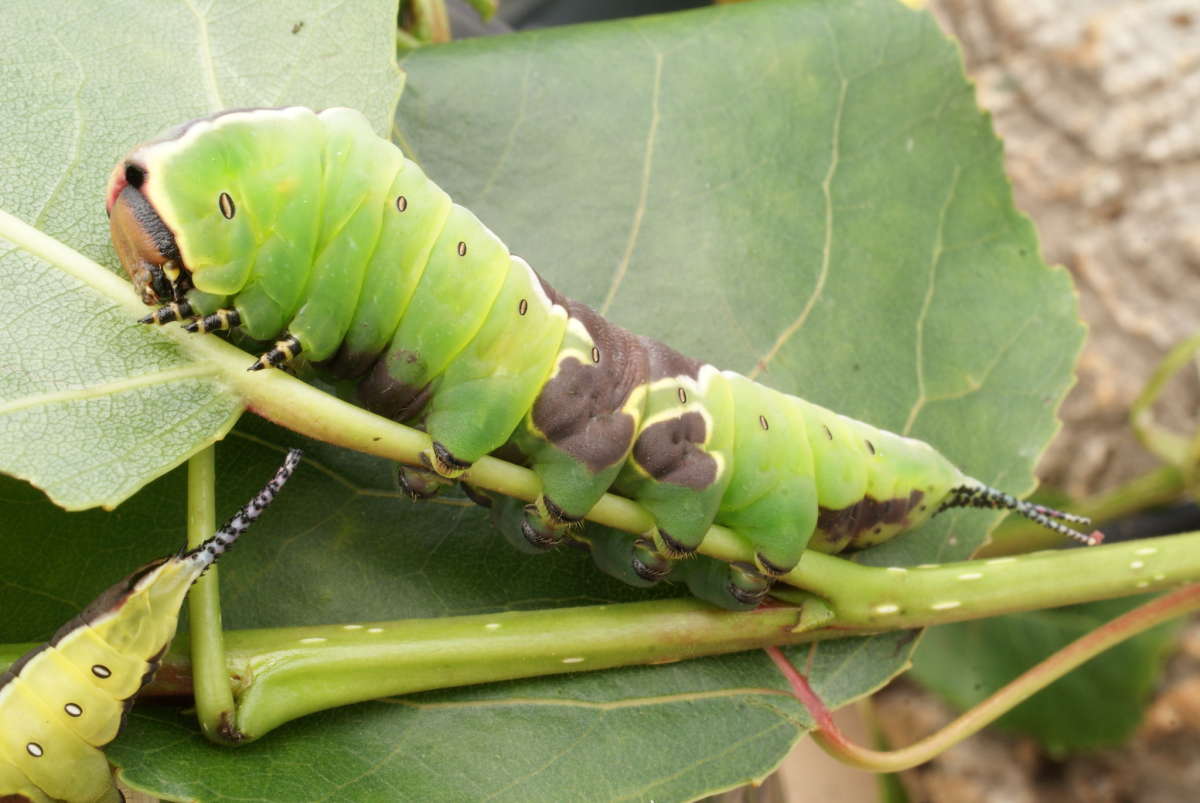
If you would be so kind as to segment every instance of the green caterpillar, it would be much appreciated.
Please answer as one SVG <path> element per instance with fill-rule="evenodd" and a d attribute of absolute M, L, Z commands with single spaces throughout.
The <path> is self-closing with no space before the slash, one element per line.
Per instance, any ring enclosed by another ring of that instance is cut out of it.
<path fill-rule="evenodd" d="M 237 539 L 269 505 L 300 462 L 300 452 L 292 449 L 272 480 L 209 539 L 194 549 L 151 562 L 103 592 L 99 597 L 57 631 L 49 642 L 20 657 L 0 678 L 0 801 L 46 803 L 56 800 L 108 803 L 125 799 L 114 783 L 101 748 L 116 738 L 135 696 L 155 675 L 159 660 L 174 636 L 180 609 L 188 589 Z"/>
<path fill-rule="evenodd" d="M 115 250 L 145 303 L 159 306 L 143 323 L 187 320 L 190 332 L 240 328 L 256 340 L 278 340 L 250 369 L 283 365 L 301 353 L 337 377 L 355 379 L 361 404 L 394 420 L 421 424 L 433 440 L 421 458 L 427 469 L 403 473 L 409 489 L 420 496 L 463 474 L 477 459 L 499 449 L 529 466 L 542 481 L 542 493 L 533 505 L 500 504 L 518 540 L 542 549 L 572 538 L 589 544 L 600 567 L 632 583 L 651 584 L 675 569 L 699 596 L 735 610 L 759 604 L 774 578 L 794 568 L 806 548 L 832 552 L 880 543 L 949 507 L 1008 507 L 1068 536 L 1095 542 L 1049 517 L 1082 520 L 1019 501 L 966 476 L 928 445 L 871 426 L 686 357 L 654 340 L 630 333 L 555 291 L 469 212 L 451 199 L 353 110 L 290 108 L 229 111 L 187 124 L 135 150 L 117 165 L 108 186 L 107 202 Z M 573 527 L 608 490 L 636 500 L 654 516 L 657 527 L 639 536 Z M 753 550 L 755 564 L 689 560 L 714 521 L 734 531 Z"/>

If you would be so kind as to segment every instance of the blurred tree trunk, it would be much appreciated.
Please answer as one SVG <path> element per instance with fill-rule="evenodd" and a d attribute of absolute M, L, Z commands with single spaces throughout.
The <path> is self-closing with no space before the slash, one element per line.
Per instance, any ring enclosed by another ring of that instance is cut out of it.
<path fill-rule="evenodd" d="M 1152 467 L 1155 462 L 1134 439 L 1127 422 L 1128 406 L 1167 349 L 1200 329 L 1200 6 L 1193 0 L 1071 0 L 934 0 L 931 5 L 946 29 L 962 42 L 967 68 L 977 82 L 979 103 L 994 114 L 1019 206 L 1036 221 L 1047 260 L 1066 265 L 1075 276 L 1090 334 L 1079 368 L 1079 383 L 1063 407 L 1064 428 L 1042 463 L 1043 479 L 1076 495 L 1108 489 Z M 1187 428 L 1194 419 L 1200 383 L 1194 372 L 1163 398 L 1164 421 Z"/>

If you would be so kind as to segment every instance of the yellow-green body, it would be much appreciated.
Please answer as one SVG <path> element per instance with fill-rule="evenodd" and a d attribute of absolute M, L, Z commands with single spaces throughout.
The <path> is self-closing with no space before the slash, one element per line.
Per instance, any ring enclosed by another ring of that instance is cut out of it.
<path fill-rule="evenodd" d="M 49 643 L 22 658 L 0 678 L 0 794 L 24 795 L 34 801 L 108 802 L 122 801 L 101 748 L 116 738 L 129 702 L 155 672 L 158 659 L 175 634 L 180 607 L 191 584 L 210 563 L 190 552 L 149 566 L 109 589 L 90 607 L 58 631 Z"/>
<path fill-rule="evenodd" d="M 116 803 L 124 799 L 115 784 L 101 748 L 117 737 L 135 695 L 154 677 L 160 659 L 174 636 L 182 604 L 190 587 L 236 540 L 264 510 L 299 463 L 300 452 L 292 449 L 273 479 L 224 526 L 197 548 L 152 562 L 103 592 L 81 613 L 61 627 L 47 643 L 22 656 L 0 676 L 0 800 L 5 802 L 62 800 L 71 803 Z"/>

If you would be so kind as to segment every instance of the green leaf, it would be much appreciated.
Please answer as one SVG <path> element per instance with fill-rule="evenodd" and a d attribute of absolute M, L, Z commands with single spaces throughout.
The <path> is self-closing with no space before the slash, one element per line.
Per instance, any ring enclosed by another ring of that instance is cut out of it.
<path fill-rule="evenodd" d="M 214 2 L 155 8 L 133 1 L 82 9 L 71 3 L 9 3 L 0 19 L 0 45 L 7 55 L 0 67 L 0 85 L 6 87 L 0 120 L 0 207 L 104 264 L 115 266 L 104 211 L 104 184 L 115 164 L 130 148 L 174 124 L 228 107 L 289 105 L 356 105 L 385 132 L 400 89 L 389 26 L 395 11 L 390 2 L 334 6 L 318 2 L 290 4 L 286 17 L 273 7 Z M 217 378 L 215 366 L 191 359 L 158 333 L 134 323 L 131 314 L 60 269 L 0 241 L 0 352 L 6 369 L 0 373 L 0 470 L 31 481 L 67 509 L 117 505 L 151 480 L 224 435 L 242 411 L 241 401 Z M 295 34 L 291 28 L 299 19 L 307 24 Z"/>
<path fill-rule="evenodd" d="M 997 721 L 997 726 L 1033 736 L 1053 755 L 1119 745 L 1129 738 L 1142 719 L 1143 709 L 1179 626 L 1175 622 L 1143 632 L 1121 643 L 1029 698 Z M 1147 600 L 1139 596 L 929 628 L 914 659 L 914 677 L 961 709 L 969 709 L 1026 670 L 1077 639 Z"/>
<path fill-rule="evenodd" d="M 764 2 L 422 49 L 405 59 L 409 79 L 396 133 L 424 168 L 563 291 L 606 310 L 615 320 L 724 367 L 749 372 L 765 362 L 764 381 L 860 418 L 929 440 L 978 477 L 1016 493 L 1030 488 L 1032 464 L 1049 436 L 1082 336 L 1067 276 L 1042 264 L 1031 226 L 1013 209 L 996 139 L 962 75 L 958 55 L 928 16 L 876 0 L 869 2 Z M 449 691 L 314 715 L 237 751 L 214 749 L 176 715 L 137 716 L 110 754 L 139 785 L 165 796 L 219 800 L 257 791 L 278 800 L 330 797 L 444 799 L 485 791 L 517 799 L 693 798 L 765 775 L 804 732 L 807 722 L 764 657 L 750 654 Z M 0 204 L 110 265 L 99 187 L 127 146 L 208 108 L 209 74 L 228 105 L 297 102 L 366 106 L 376 122 L 399 85 L 382 57 L 391 52 L 390 21 L 339 5 L 310 13 L 208 9 L 175 20 L 109 8 L 85 37 L 57 46 L 38 6 L 5 15 L 0 39 L 22 68 L 0 66 L 14 91 L 5 103 Z M 681 590 L 636 591 L 602 577 L 578 553 L 524 556 L 510 550 L 479 510 L 459 503 L 412 505 L 398 495 L 385 463 L 310 443 L 308 469 L 223 570 L 229 627 L 358 621 L 637 599 Z M 0 484 L 9 508 L 0 560 L 1 640 L 42 639 L 110 581 L 183 541 L 182 481 L 171 474 L 111 513 L 63 514 L 18 482 Z M 40 411 L 36 397 L 188 365 L 166 339 L 141 343 L 125 312 L 45 263 L 11 253 L 0 255 L 0 297 L 19 286 L 30 304 L 68 299 L 78 306 L 51 335 L 25 314 L 0 330 L 0 355 L 22 375 L 0 401 Z M 38 466 L 38 484 L 75 506 L 111 502 L 220 435 L 239 403 L 218 386 L 198 389 L 222 415 L 182 440 L 166 431 L 197 410 L 151 380 L 155 395 L 114 415 L 82 412 L 29 438 L 0 411 L 0 462 L 16 449 L 63 455 Z M 878 687 L 907 664 L 909 633 L 795 650 L 826 702 L 835 707 Z M 298 437 L 249 418 L 218 448 L 219 516 L 244 502 Z M 863 557 L 873 562 L 921 563 L 964 557 L 981 541 L 994 515 L 973 511 L 954 514 Z M 127 476 L 116 490 L 70 474 L 111 456 Z M 206 21 L 211 61 L 197 61 L 198 18 Z M 91 451 L 101 429 L 128 440 Z M 286 50 L 287 37 L 313 37 L 298 54 Z M 84 369 L 107 359 L 114 367 L 94 376 Z M 33 477 L 33 469 L 2 463 L 11 473 Z M 143 447 L 146 425 L 161 439 Z"/>
<path fill-rule="evenodd" d="M 399 140 L 428 173 L 562 291 L 605 312 L 612 320 L 719 366 L 755 375 L 768 384 L 877 425 L 929 441 L 973 475 L 1013 493 L 1032 489 L 1031 465 L 1057 427 L 1053 413 L 1067 386 L 1083 334 L 1068 274 L 1043 265 L 1031 223 L 1013 208 L 999 144 L 962 74 L 958 55 L 929 18 L 884 2 L 767 2 L 419 49 L 402 62 L 410 80 L 398 116 Z M 872 553 L 871 562 L 916 563 L 964 558 L 979 544 L 992 517 L 974 510 L 949 515 Z"/>

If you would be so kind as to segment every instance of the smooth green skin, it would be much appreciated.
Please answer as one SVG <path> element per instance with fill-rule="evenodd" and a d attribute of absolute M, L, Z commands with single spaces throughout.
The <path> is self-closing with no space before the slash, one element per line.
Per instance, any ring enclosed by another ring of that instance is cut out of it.
<path fill-rule="evenodd" d="M 730 371 L 714 375 L 703 397 L 688 395 L 689 404 L 700 400 L 717 424 L 705 449 L 729 467 L 708 490 L 697 493 L 675 485 L 653 482 L 630 460 L 614 487 L 654 512 L 657 523 L 680 541 L 697 545 L 712 522 L 729 528 L 753 549 L 761 570 L 763 557 L 777 567 L 794 568 L 807 548 L 829 553 L 883 542 L 928 520 L 954 486 L 980 483 L 966 476 L 927 444 L 887 432 L 754 382 Z M 720 568 L 721 564 L 702 557 L 673 563 L 672 575 L 686 582 L 695 595 L 729 609 L 744 610 L 755 606 L 735 600 L 725 586 L 728 582 L 750 591 L 764 590 L 763 581 L 737 567 Z M 881 521 L 847 539 L 818 526 L 818 509 L 837 511 L 863 500 L 907 500 L 914 490 L 924 495 L 919 504 L 894 521 Z M 636 550 L 631 536 L 611 531 L 587 537 L 599 568 L 629 583 L 632 572 L 619 564 Z M 679 404 L 673 383 L 651 392 L 647 421 Z M 728 404 L 719 414 L 711 412 L 715 402 Z M 694 542 L 689 541 L 697 525 L 704 527 Z"/>
<path fill-rule="evenodd" d="M 373 136 L 370 125 L 362 114 L 345 109 L 330 109 L 319 115 L 325 133 L 320 209 L 320 235 L 307 286 L 303 288 L 303 304 L 287 327 L 304 345 L 310 359 L 323 361 L 334 354 L 349 328 L 369 263 L 379 258 L 375 253 L 388 203 L 387 195 L 394 176 L 402 169 L 404 160 L 395 148 Z M 289 126 L 280 125 L 279 135 L 291 144 Z M 293 271 L 296 266 L 280 265 L 280 271 Z M 280 161 L 286 164 L 287 154 L 281 154 Z M 312 158 L 306 152 L 301 158 Z"/>
<path fill-rule="evenodd" d="M 213 561 L 207 553 L 190 553 L 164 560 L 142 575 L 143 569 L 113 587 L 92 604 L 100 609 L 89 607 L 69 631 L 55 637 L 52 646 L 38 647 L 16 676 L 0 687 L 0 794 L 24 794 L 36 801 L 54 799 L 108 803 L 123 800 L 112 780 L 108 762 L 100 748 L 115 739 L 123 722 L 126 700 L 136 694 L 157 666 L 154 662 L 174 637 L 180 609 L 189 587 Z M 37 743 L 45 753 L 34 758 L 26 748 L 29 743 Z M 83 711 L 79 716 L 69 716 L 64 707 L 73 703 Z M 110 671 L 102 678 L 91 667 L 105 667 Z M 30 795 L 31 784 L 43 793 Z"/>
<path fill-rule="evenodd" d="M 964 485 L 981 486 L 980 482 L 964 474 L 927 443 L 874 427 L 798 399 L 799 414 L 807 425 L 809 443 L 813 451 L 814 475 L 821 507 L 836 510 L 847 507 L 864 498 L 879 500 L 907 498 L 912 491 L 921 491 L 924 495 L 917 508 L 907 513 L 900 522 L 882 523 L 854 538 L 848 546 L 860 548 L 884 542 L 926 521 L 938 511 L 939 505 L 953 487 Z M 847 544 L 834 539 L 819 527 L 808 547 L 823 552 L 840 552 Z M 872 455 L 868 442 L 875 448 Z"/>
<path fill-rule="evenodd" d="M 473 338 L 458 354 L 443 375 L 439 389 L 432 399 L 425 426 L 455 455 L 472 463 L 505 443 L 514 427 L 532 407 L 559 352 L 568 318 L 564 310 L 541 298 L 536 277 L 523 260 L 512 258 L 504 283 L 483 325 Z"/>
<path fill-rule="evenodd" d="M 186 220 L 189 224 L 173 229 L 199 291 L 218 296 L 235 296 L 244 329 L 256 339 L 269 339 L 296 314 L 313 271 L 312 265 L 321 232 L 321 170 L 325 129 L 307 109 L 275 114 L 276 125 L 264 125 L 260 115 L 253 112 L 219 117 L 209 122 L 197 122 L 179 138 L 148 145 L 130 154 L 129 160 L 144 164 L 149 176 L 143 191 L 166 221 Z M 230 221 L 222 216 L 217 197 L 226 191 L 235 202 L 236 213 Z"/>
<path fill-rule="evenodd" d="M 387 356 L 389 376 L 417 389 L 441 376 L 454 358 L 478 332 L 505 279 L 510 259 L 504 244 L 485 230 L 467 209 L 454 205 L 425 265 L 405 265 L 393 270 L 423 272 L 411 304 L 395 332 Z M 459 256 L 459 243 L 466 243 L 466 255 Z"/>
<path fill-rule="evenodd" d="M 801 408 L 775 392 L 765 392 L 762 386 L 739 375 L 726 373 L 734 401 L 734 464 L 737 468 L 723 497 L 719 514 L 720 521 L 752 542 L 758 552 L 778 566 L 795 566 L 809 542 L 817 525 L 818 497 L 813 476 L 813 459 L 806 432 Z"/>
<path fill-rule="evenodd" d="M 406 160 L 393 181 L 388 197 L 393 199 L 403 196 L 406 200 L 405 214 L 385 214 L 375 256 L 370 262 L 353 319 L 345 339 L 345 349 L 351 353 L 376 354 L 387 346 L 408 307 L 422 275 L 420 270 L 395 271 L 395 265 L 417 266 L 426 264 L 438 234 L 443 228 L 451 209 L 450 197 L 427 177 L 415 163 Z"/>
<path fill-rule="evenodd" d="M 52 799 L 47 796 L 39 790 L 16 768 L 0 759 L 0 789 L 10 790 L 12 794 L 22 795 L 35 803 L 52 803 Z"/>
<path fill-rule="evenodd" d="M 581 325 L 568 326 L 568 313 L 544 292 L 536 275 L 469 211 L 455 204 L 392 144 L 374 135 L 365 117 L 350 109 L 311 110 L 295 108 L 230 113 L 185 126 L 177 136 L 141 147 L 129 158 L 148 169 L 143 191 L 172 231 L 204 303 L 231 294 L 250 334 L 263 340 L 290 331 L 313 362 L 335 357 L 349 375 L 360 375 L 380 354 L 390 385 L 415 397 L 424 387 L 432 396 L 419 415 L 433 440 L 462 465 L 443 462 L 432 445 L 421 453 L 422 462 L 447 478 L 511 441 L 528 455 L 544 489 L 525 519 L 541 532 L 564 529 L 544 504 L 548 497 L 570 516 L 583 516 L 610 487 L 642 504 L 654 517 L 653 552 L 632 543 L 607 546 L 599 561 L 610 569 L 623 552 L 666 569 L 669 559 L 696 551 L 714 522 L 728 527 L 754 550 L 758 572 L 732 565 L 724 576 L 710 567 L 681 571 L 698 595 L 741 609 L 737 588 L 761 595 L 770 585 L 765 576 L 794 569 L 807 546 L 830 552 L 882 542 L 930 517 L 953 486 L 968 480 L 926 444 L 887 433 L 710 366 L 673 368 L 672 356 L 647 350 L 646 374 L 622 408 L 635 422 L 633 445 L 660 423 L 700 416 L 704 429 L 697 442 L 659 436 L 641 441 L 667 469 L 655 475 L 635 457 L 588 468 L 538 430 L 532 410 L 544 387 L 572 358 L 587 366 L 609 349 Z M 876 514 L 890 499 L 904 508 L 888 518 Z M 554 397 L 554 404 L 587 403 L 573 393 Z M 910 494 L 922 495 L 919 507 L 908 510 Z M 596 392 L 588 379 L 578 393 Z"/>

